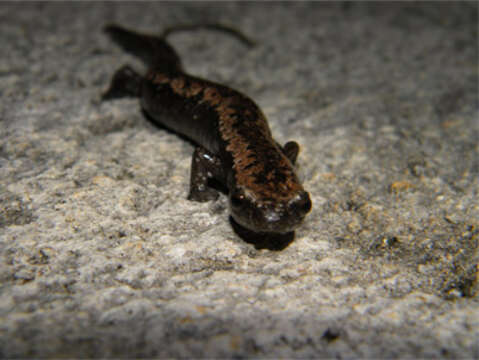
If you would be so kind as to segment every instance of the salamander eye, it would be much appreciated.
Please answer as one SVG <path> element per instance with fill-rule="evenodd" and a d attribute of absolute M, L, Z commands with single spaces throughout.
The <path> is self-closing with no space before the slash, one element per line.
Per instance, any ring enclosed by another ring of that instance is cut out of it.
<path fill-rule="evenodd" d="M 230 199 L 231 205 L 234 207 L 240 207 L 244 204 L 246 200 L 244 195 L 232 195 Z"/>
<path fill-rule="evenodd" d="M 304 214 L 308 213 L 311 209 L 312 205 L 309 195 L 307 192 L 303 192 L 299 197 L 295 199 L 290 203 L 290 207 L 298 212 Z"/>
<path fill-rule="evenodd" d="M 311 210 L 312 206 L 312 203 L 308 194 L 306 192 L 306 201 L 305 199 L 302 205 L 302 210 L 306 213 L 307 213 Z"/>

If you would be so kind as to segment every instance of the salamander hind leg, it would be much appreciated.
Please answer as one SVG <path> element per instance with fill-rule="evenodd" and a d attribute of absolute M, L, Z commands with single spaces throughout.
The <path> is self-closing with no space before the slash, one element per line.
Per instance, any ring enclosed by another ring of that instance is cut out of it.
<path fill-rule="evenodd" d="M 108 100 L 121 98 L 126 97 L 138 97 L 140 92 L 140 88 L 142 77 L 137 73 L 129 66 L 124 66 L 115 72 L 110 85 L 109 89 L 102 95 L 102 100 Z"/>
<path fill-rule="evenodd" d="M 190 186 L 190 191 L 187 199 L 200 202 L 204 202 L 217 199 L 219 195 L 218 191 L 209 186 L 209 179 L 215 179 L 220 180 L 224 178 L 223 173 L 223 168 L 220 159 L 215 155 L 211 153 L 203 147 L 197 147 L 194 152 L 192 159 Z"/>

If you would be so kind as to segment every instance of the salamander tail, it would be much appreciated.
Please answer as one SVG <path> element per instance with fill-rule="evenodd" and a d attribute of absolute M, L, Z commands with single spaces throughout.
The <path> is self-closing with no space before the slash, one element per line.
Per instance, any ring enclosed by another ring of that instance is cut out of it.
<path fill-rule="evenodd" d="M 103 29 L 110 37 L 113 41 L 123 48 L 126 52 L 138 57 L 143 61 L 151 68 L 156 68 L 173 71 L 181 71 L 181 62 L 179 57 L 175 51 L 162 37 L 140 34 L 126 29 L 116 25 L 108 25 Z"/>

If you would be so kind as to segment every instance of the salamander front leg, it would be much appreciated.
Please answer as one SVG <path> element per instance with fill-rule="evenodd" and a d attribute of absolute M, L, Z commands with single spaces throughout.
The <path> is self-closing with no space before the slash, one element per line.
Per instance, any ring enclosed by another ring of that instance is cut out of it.
<path fill-rule="evenodd" d="M 193 201 L 204 202 L 217 199 L 219 195 L 218 191 L 208 186 L 208 181 L 213 178 L 220 180 L 224 178 L 220 159 L 215 155 L 211 153 L 203 147 L 197 147 L 193 153 L 191 169 L 190 188 L 188 199 Z"/>
<path fill-rule="evenodd" d="M 286 155 L 293 165 L 295 165 L 299 151 L 299 146 L 297 142 L 293 141 L 288 141 L 282 148 L 283 153 Z"/>

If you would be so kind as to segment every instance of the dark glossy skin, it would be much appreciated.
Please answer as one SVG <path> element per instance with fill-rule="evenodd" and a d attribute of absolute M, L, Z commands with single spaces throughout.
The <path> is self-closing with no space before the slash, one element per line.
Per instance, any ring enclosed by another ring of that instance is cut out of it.
<path fill-rule="evenodd" d="M 297 228 L 311 208 L 310 196 L 303 188 L 294 171 L 294 165 L 299 149 L 296 142 L 288 142 L 283 148 L 273 139 L 265 117 L 259 108 L 250 98 L 231 88 L 189 75 L 183 71 L 179 57 L 170 45 L 162 38 L 138 34 L 113 25 L 105 28 L 110 37 L 127 51 L 142 58 L 151 68 L 143 78 L 127 66 L 117 71 L 108 90 L 104 95 L 104 99 L 132 96 L 139 97 L 143 109 L 153 120 L 170 129 L 191 139 L 197 146 L 193 156 L 189 200 L 206 201 L 217 198 L 218 192 L 209 186 L 209 180 L 214 179 L 228 188 L 231 215 L 238 224 L 254 232 L 263 233 L 288 233 Z"/>

